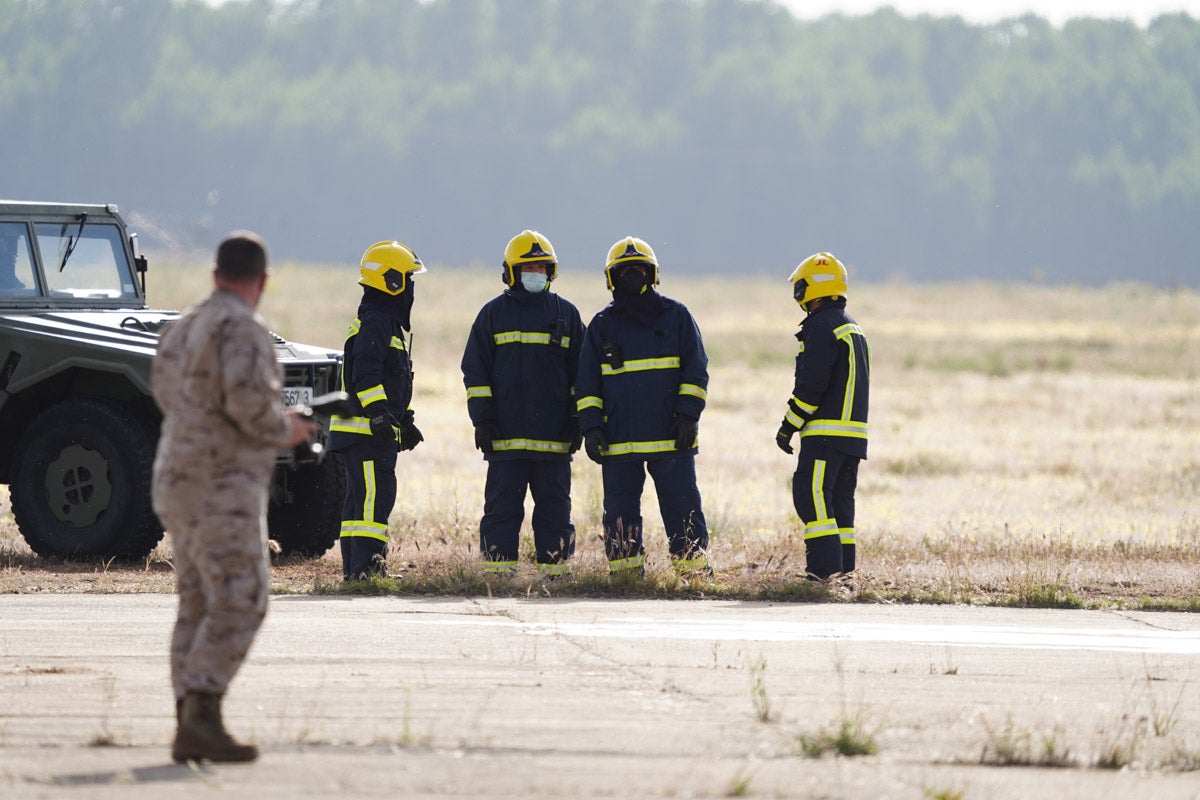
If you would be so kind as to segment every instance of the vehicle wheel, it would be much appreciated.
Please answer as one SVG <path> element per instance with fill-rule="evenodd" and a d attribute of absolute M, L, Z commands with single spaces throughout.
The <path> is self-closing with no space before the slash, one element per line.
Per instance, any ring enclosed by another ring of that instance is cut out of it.
<path fill-rule="evenodd" d="M 130 561 L 146 558 L 165 533 L 151 506 L 150 486 L 158 432 L 155 423 L 133 411 L 99 399 L 72 399 L 53 405 L 35 418 L 16 446 L 10 492 L 14 518 L 28 545 L 40 556 L 96 556 Z"/>
<path fill-rule="evenodd" d="M 295 555 L 314 558 L 323 555 L 339 539 L 343 504 L 347 489 L 347 480 L 341 458 L 335 453 L 327 453 L 321 462 L 294 467 L 279 467 L 268 513 L 269 537 L 278 543 L 282 556 Z"/>

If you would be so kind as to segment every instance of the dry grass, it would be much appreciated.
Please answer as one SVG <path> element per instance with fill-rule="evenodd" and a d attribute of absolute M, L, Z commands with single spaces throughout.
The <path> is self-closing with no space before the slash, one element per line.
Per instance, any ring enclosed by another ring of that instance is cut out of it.
<path fill-rule="evenodd" d="M 799 314 L 783 278 L 683 278 L 666 265 L 663 291 L 687 303 L 700 323 L 711 362 L 710 406 L 702 423 L 698 469 L 718 574 L 711 580 L 681 582 L 671 573 L 652 490 L 645 497 L 650 578 L 644 585 L 609 585 L 600 544 L 600 469 L 582 457 L 575 462 L 574 517 L 579 536 L 575 580 L 543 586 L 529 572 L 516 579 L 485 582 L 475 554 L 485 466 L 473 446 L 458 365 L 466 334 L 479 306 L 501 288 L 496 270 L 433 268 L 418 279 L 415 344 L 417 418 L 427 442 L 399 459 L 400 498 L 392 515 L 392 568 L 405 578 L 363 588 L 374 591 L 614 594 L 989 603 L 1069 607 L 1109 605 L 1200 610 L 1200 511 L 1194 498 L 1200 474 L 1200 297 L 1192 290 L 1157 290 L 1134 285 L 1096 288 L 985 284 L 853 286 L 850 309 L 871 337 L 874 359 L 871 456 L 861 469 L 858 495 L 859 579 L 852 592 L 839 594 L 799 584 L 804 548 L 790 498 L 791 461 L 772 445 L 790 388 Z M 279 265 L 261 311 L 283 336 L 337 349 L 358 301 L 357 266 Z M 0 489 L 0 591 L 171 591 L 169 552 L 163 545 L 145 566 L 46 563 L 32 557 L 14 529 L 4 490 Z M 207 290 L 206 266 L 173 267 L 160 254 L 149 275 L 152 303 L 166 308 L 187 305 Z M 273 577 L 280 591 L 336 590 L 340 567 L 333 553 L 318 561 L 278 565 Z M 600 269 L 567 264 L 555 287 L 579 306 L 586 320 L 607 300 Z"/>

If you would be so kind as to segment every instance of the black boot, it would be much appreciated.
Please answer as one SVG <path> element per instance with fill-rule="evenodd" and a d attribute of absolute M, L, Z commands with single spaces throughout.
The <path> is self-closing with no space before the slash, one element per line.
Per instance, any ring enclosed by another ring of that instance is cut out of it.
<path fill-rule="evenodd" d="M 352 556 L 349 563 L 349 572 L 348 577 L 344 566 L 344 576 L 346 580 L 365 580 L 375 577 L 387 577 L 387 561 L 388 543 L 383 541 L 367 537 L 351 537 L 354 543 L 351 552 Z"/>
<path fill-rule="evenodd" d="M 810 580 L 824 581 L 843 570 L 842 559 L 842 545 L 837 535 L 813 538 L 806 541 L 806 567 L 807 575 Z"/>

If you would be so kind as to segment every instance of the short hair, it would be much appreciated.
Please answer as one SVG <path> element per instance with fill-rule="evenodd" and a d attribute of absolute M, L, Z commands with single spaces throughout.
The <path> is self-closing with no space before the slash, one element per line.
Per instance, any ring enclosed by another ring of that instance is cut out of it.
<path fill-rule="evenodd" d="M 238 283 L 258 281 L 267 272 L 268 258 L 266 245 L 261 237 L 251 231 L 236 231 L 221 241 L 217 248 L 215 260 L 215 272 L 218 277 L 231 282 Z"/>

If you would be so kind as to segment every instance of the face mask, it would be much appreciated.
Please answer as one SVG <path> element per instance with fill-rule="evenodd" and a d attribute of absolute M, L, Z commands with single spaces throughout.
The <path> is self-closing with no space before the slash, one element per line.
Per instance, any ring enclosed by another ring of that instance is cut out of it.
<path fill-rule="evenodd" d="M 548 284 L 548 275 L 534 272 L 521 272 L 521 283 L 524 289 L 528 292 L 536 294 L 545 290 Z"/>
<path fill-rule="evenodd" d="M 641 294 L 645 289 L 647 285 L 647 277 L 635 270 L 627 268 L 614 277 L 614 286 L 617 291 L 624 294 L 635 295 Z"/>

